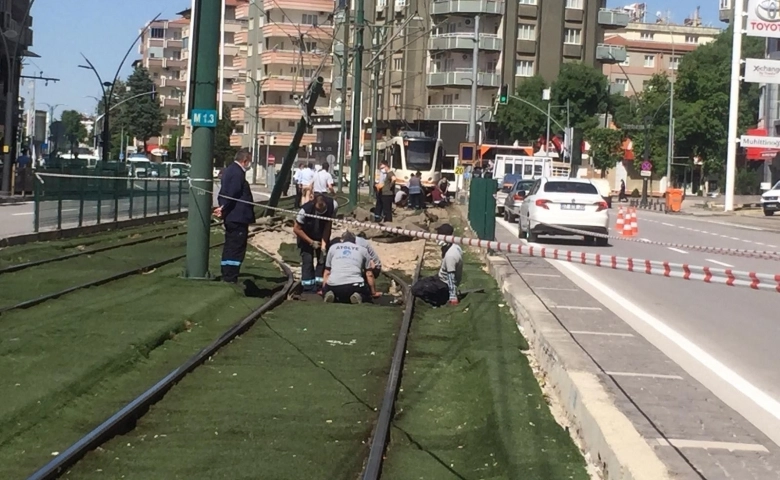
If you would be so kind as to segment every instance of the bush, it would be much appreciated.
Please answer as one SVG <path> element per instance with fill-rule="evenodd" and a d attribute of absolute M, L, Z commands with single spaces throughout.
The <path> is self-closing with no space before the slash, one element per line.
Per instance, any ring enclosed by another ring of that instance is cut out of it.
<path fill-rule="evenodd" d="M 636 188 L 632 191 L 631 196 L 633 198 L 640 198 L 641 196 L 641 195 L 640 191 Z"/>
<path fill-rule="evenodd" d="M 756 170 L 740 169 L 736 172 L 735 183 L 735 193 L 738 195 L 756 195 L 760 194 L 760 184 L 763 176 Z"/>

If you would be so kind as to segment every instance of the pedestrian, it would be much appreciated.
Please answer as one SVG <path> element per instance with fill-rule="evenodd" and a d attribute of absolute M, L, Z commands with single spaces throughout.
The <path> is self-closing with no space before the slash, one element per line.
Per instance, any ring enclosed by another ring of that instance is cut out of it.
<path fill-rule="evenodd" d="M 311 188 L 314 195 L 320 194 L 329 195 L 335 194 L 334 186 L 334 180 L 329 171 L 329 164 L 325 161 L 323 161 L 320 169 L 316 171 L 311 182 Z"/>
<path fill-rule="evenodd" d="M 246 177 L 246 173 L 250 167 L 252 159 L 251 152 L 246 148 L 238 151 L 234 157 L 234 161 L 223 170 L 222 180 L 218 198 L 219 207 L 214 212 L 217 217 L 222 218 L 225 232 L 225 240 L 223 248 L 221 266 L 222 281 L 229 283 L 237 283 L 241 265 L 246 254 L 249 224 L 254 223 L 255 217 L 252 192 Z"/>
<path fill-rule="evenodd" d="M 301 283 L 305 292 L 316 292 L 323 281 L 323 273 L 325 266 L 325 255 L 327 251 L 332 228 L 332 221 L 311 217 L 314 215 L 331 219 L 335 217 L 338 205 L 335 200 L 325 195 L 317 194 L 314 199 L 304 204 L 299 211 L 294 224 L 293 231 L 297 238 L 297 243 L 301 256 Z"/>
<path fill-rule="evenodd" d="M 393 212 L 392 210 L 394 198 L 395 176 L 393 171 L 391 171 L 387 162 L 383 160 L 380 165 L 380 169 L 384 174 L 384 179 L 381 185 L 380 195 L 381 199 L 383 220 L 386 222 L 392 222 L 393 218 Z"/>
<path fill-rule="evenodd" d="M 448 303 L 454 305 L 459 305 L 459 293 L 458 288 L 462 280 L 463 270 L 463 253 L 460 246 L 441 240 L 438 243 L 441 248 L 442 256 L 442 262 L 438 274 L 420 279 L 412 286 L 411 293 L 432 306 L 442 306 Z M 448 237 L 454 235 L 454 228 L 449 224 L 444 224 L 437 228 L 436 234 Z"/>
<path fill-rule="evenodd" d="M 304 162 L 300 162 L 295 170 L 293 177 L 293 180 L 295 188 L 295 198 L 294 207 L 296 210 L 300 208 L 302 196 L 303 188 L 301 175 L 305 167 Z"/>
<path fill-rule="evenodd" d="M 431 192 L 431 198 L 433 206 L 442 208 L 446 207 L 446 201 L 444 197 L 440 188 L 439 184 L 435 184 Z"/>
<path fill-rule="evenodd" d="M 394 203 L 398 208 L 403 208 L 407 205 L 408 201 L 408 193 L 402 189 L 399 189 L 394 196 Z"/>
<path fill-rule="evenodd" d="M 372 262 L 371 270 L 375 279 L 381 274 L 382 266 L 381 260 L 378 254 L 373 247 L 370 241 L 366 239 L 366 235 L 364 232 L 360 232 L 356 237 L 356 244 L 365 248 L 367 251 Z"/>
<path fill-rule="evenodd" d="M 381 190 L 385 180 L 386 174 L 380 165 L 376 179 L 376 182 L 374 186 L 376 201 L 375 200 L 374 217 L 376 222 L 381 222 L 383 218 L 383 206 L 382 201 Z"/>
<path fill-rule="evenodd" d="M 381 295 L 376 292 L 375 279 L 371 266 L 372 262 L 367 249 L 357 244 L 355 235 L 348 231 L 342 234 L 340 242 L 334 245 L 328 250 L 325 264 L 323 288 L 324 301 L 328 303 L 336 302 L 358 304 L 368 301 Z"/>
<path fill-rule="evenodd" d="M 422 210 L 424 207 L 423 192 L 421 180 L 421 172 L 417 171 L 409 180 L 409 184 L 408 188 L 411 208 L 418 210 Z"/>
<path fill-rule="evenodd" d="M 27 148 L 21 150 L 21 153 L 16 160 L 18 181 L 21 191 L 23 197 L 26 193 L 27 181 L 27 173 L 31 163 L 31 159 L 28 155 Z"/>
<path fill-rule="evenodd" d="M 314 165 L 312 162 L 308 162 L 304 167 L 301 172 L 299 178 L 301 186 L 301 204 L 304 204 L 313 199 L 310 188 L 315 173 L 314 169 Z"/>
<path fill-rule="evenodd" d="M 628 199 L 626 193 L 626 187 L 625 182 L 622 178 L 621 181 L 619 193 L 619 202 L 628 201 Z"/>

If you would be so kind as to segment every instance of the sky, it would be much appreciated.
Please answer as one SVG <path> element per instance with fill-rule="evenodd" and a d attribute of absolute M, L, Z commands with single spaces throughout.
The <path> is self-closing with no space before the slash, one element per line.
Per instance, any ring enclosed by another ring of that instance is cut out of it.
<path fill-rule="evenodd" d="M 57 118 L 64 109 L 73 109 L 86 113 L 94 112 L 97 101 L 89 96 L 100 97 L 101 91 L 94 72 L 77 67 L 83 62 L 81 52 L 89 58 L 105 81 L 112 79 L 125 53 L 138 34 L 141 27 L 159 13 L 165 18 L 175 18 L 175 13 L 190 6 L 190 0 L 35 0 L 32 10 L 34 43 L 30 49 L 42 58 L 28 59 L 23 74 L 59 78 L 59 83 L 35 81 L 35 101 L 37 110 L 47 108 L 44 103 L 51 105 L 62 104 L 56 111 Z M 670 15 L 673 21 L 681 22 L 694 11 L 697 5 L 703 6 L 701 12 L 705 23 L 722 26 L 718 21 L 717 0 L 647 0 L 649 21 L 660 11 Z M 126 78 L 131 70 L 131 63 L 140 56 L 136 44 L 124 65 L 119 78 Z M 22 96 L 31 99 L 31 81 L 26 81 L 21 88 Z M 616 7 L 635 2 L 633 0 L 608 0 L 608 7 Z"/>

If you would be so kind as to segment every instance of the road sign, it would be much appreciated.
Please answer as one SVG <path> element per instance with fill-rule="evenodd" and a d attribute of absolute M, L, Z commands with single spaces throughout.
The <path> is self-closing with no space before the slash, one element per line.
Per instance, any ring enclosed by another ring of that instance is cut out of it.
<path fill-rule="evenodd" d="M 200 127 L 215 128 L 217 125 L 218 118 L 216 110 L 200 109 L 193 109 L 191 115 L 191 121 L 193 127 Z"/>
<path fill-rule="evenodd" d="M 640 176 L 643 177 L 648 177 L 652 176 L 652 172 L 649 170 L 643 170 L 640 172 Z"/>
<path fill-rule="evenodd" d="M 119 156 L 119 160 L 122 161 L 123 161 L 125 156 L 124 153 L 120 152 Z"/>
<path fill-rule="evenodd" d="M 326 160 L 330 166 L 334 164 L 336 160 L 336 156 L 332 154 L 328 154 L 326 158 Z"/>
<path fill-rule="evenodd" d="M 267 165 L 270 166 L 275 165 L 275 157 L 273 154 L 269 154 L 267 160 Z"/>
<path fill-rule="evenodd" d="M 641 165 L 641 171 L 651 171 L 652 169 L 652 163 L 648 161 L 643 161 Z"/>
<path fill-rule="evenodd" d="M 462 166 L 457 166 L 455 169 L 455 174 L 458 175 L 463 175 L 464 171 L 464 167 Z"/>
<path fill-rule="evenodd" d="M 743 148 L 767 148 L 780 149 L 780 137 L 757 136 L 745 135 L 740 136 L 740 143 Z"/>

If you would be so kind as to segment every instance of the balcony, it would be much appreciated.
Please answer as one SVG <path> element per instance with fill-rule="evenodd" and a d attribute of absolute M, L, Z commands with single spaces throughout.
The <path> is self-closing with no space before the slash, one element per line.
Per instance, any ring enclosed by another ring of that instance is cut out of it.
<path fill-rule="evenodd" d="M 164 123 L 163 125 L 170 128 L 177 127 L 180 125 L 180 121 L 179 118 L 175 117 L 168 117 Z"/>
<path fill-rule="evenodd" d="M 428 44 L 428 48 L 435 51 L 442 50 L 472 50 L 474 44 L 473 33 L 463 32 L 450 33 L 431 35 Z M 502 51 L 503 43 L 502 38 L 494 34 L 484 34 L 480 34 L 479 45 L 479 49 L 489 51 Z"/>
<path fill-rule="evenodd" d="M 235 13 L 235 17 L 240 20 L 248 20 L 250 16 L 250 8 L 253 6 L 250 4 L 241 4 L 236 6 Z"/>
<path fill-rule="evenodd" d="M 169 39 L 165 41 L 165 45 L 167 48 L 176 49 L 182 49 L 183 47 L 183 41 L 179 39 Z"/>
<path fill-rule="evenodd" d="M 427 83 L 428 87 L 463 86 L 471 87 L 472 83 L 472 73 L 470 69 L 469 70 L 438 72 L 428 74 Z M 498 88 L 501 83 L 500 75 L 496 73 L 478 72 L 478 87 Z"/>
<path fill-rule="evenodd" d="M 314 26 L 282 23 L 265 24 L 262 28 L 264 38 L 276 37 L 280 37 L 287 41 L 291 38 L 298 38 L 302 35 L 306 37 L 325 42 L 330 42 L 334 37 L 334 30 L 333 26 L 327 25 Z"/>
<path fill-rule="evenodd" d="M 163 87 L 168 87 L 175 88 L 184 89 L 186 85 L 186 81 L 184 80 L 168 78 L 162 78 L 160 86 Z"/>
<path fill-rule="evenodd" d="M 325 15 L 331 13 L 334 9 L 334 2 L 331 0 L 264 0 L 263 5 L 264 11 L 281 10 L 287 11 L 291 10 L 295 11 L 296 10 L 313 13 L 321 13 Z"/>
<path fill-rule="evenodd" d="M 625 62 L 627 58 L 627 52 L 625 46 L 602 44 L 598 44 L 596 51 L 596 59 L 607 64 L 615 64 Z"/>
<path fill-rule="evenodd" d="M 150 70 L 153 69 L 158 68 L 162 68 L 163 66 L 163 60 L 165 59 L 159 58 L 147 58 L 146 61 L 146 68 Z"/>
<path fill-rule="evenodd" d="M 279 146 L 279 145 L 286 146 L 292 143 L 294 132 L 260 132 L 259 136 L 266 139 L 266 145 L 270 145 Z M 301 146 L 309 145 L 317 142 L 316 134 L 312 133 L 310 134 L 304 134 L 301 141 Z M 269 138 L 273 136 L 273 143 L 269 143 Z M 263 149 L 262 145 L 260 149 Z"/>
<path fill-rule="evenodd" d="M 239 78 L 241 74 L 240 70 L 234 67 L 227 66 L 222 69 L 222 77 L 225 79 L 234 79 L 234 80 Z"/>
<path fill-rule="evenodd" d="M 321 64 L 323 54 L 325 58 L 324 68 L 331 66 L 333 62 L 332 55 L 328 54 L 305 53 L 301 54 L 298 50 L 264 50 L 260 56 L 262 65 L 282 64 L 283 65 L 300 65 L 302 56 L 304 66 L 318 67 Z"/>
<path fill-rule="evenodd" d="M 431 5 L 431 15 L 468 14 L 482 14 L 503 15 L 504 11 L 504 2 L 491 0 L 434 0 Z"/>
<path fill-rule="evenodd" d="M 299 120 L 302 116 L 301 109 L 296 105 L 262 105 L 259 109 L 259 116 L 262 118 L 289 120 Z"/>
<path fill-rule="evenodd" d="M 623 11 L 610 9 L 601 9 L 598 13 L 598 24 L 607 29 L 618 29 L 627 27 L 630 20 L 629 14 Z"/>
<path fill-rule="evenodd" d="M 237 45 L 248 45 L 248 31 L 241 31 L 243 32 L 239 32 L 234 35 L 234 43 Z"/>
<path fill-rule="evenodd" d="M 290 93 L 297 92 L 303 92 L 306 88 L 309 82 L 309 79 L 299 76 L 295 77 L 291 76 L 269 76 L 262 79 L 261 90 L 265 92 L 286 92 Z M 328 95 L 330 90 L 330 84 L 325 84 L 324 86 L 325 94 Z"/>
<path fill-rule="evenodd" d="M 241 147 L 242 145 L 242 140 L 244 136 L 244 134 L 234 134 L 230 136 L 230 145 L 233 147 Z"/>
<path fill-rule="evenodd" d="M 465 122 L 470 120 L 471 109 L 470 105 L 429 105 L 426 110 L 426 120 L 439 121 L 463 121 Z M 486 106 L 477 106 L 477 122 L 483 122 L 492 121 L 492 116 L 493 108 Z"/>
<path fill-rule="evenodd" d="M 234 57 L 238 55 L 240 51 L 240 47 L 234 44 L 227 44 L 223 46 L 223 48 L 224 56 L 229 57 Z"/>
<path fill-rule="evenodd" d="M 228 103 L 240 104 L 243 105 L 245 99 L 244 95 L 242 95 L 235 93 L 231 90 L 222 92 L 222 101 Z"/>
<path fill-rule="evenodd" d="M 224 32 L 235 33 L 247 30 L 248 26 L 248 20 L 232 20 L 226 19 L 223 26 Z"/>
<path fill-rule="evenodd" d="M 164 48 L 165 46 L 165 40 L 161 38 L 151 38 L 151 37 L 147 39 L 146 46 L 148 48 L 152 47 L 157 48 Z"/>
<path fill-rule="evenodd" d="M 244 108 L 234 108 L 232 109 L 231 110 L 231 120 L 234 122 L 239 123 L 243 123 L 246 117 L 246 113 Z"/>
<path fill-rule="evenodd" d="M 173 97 L 167 97 L 163 100 L 162 105 L 165 107 L 179 107 L 181 104 L 179 98 Z"/>

